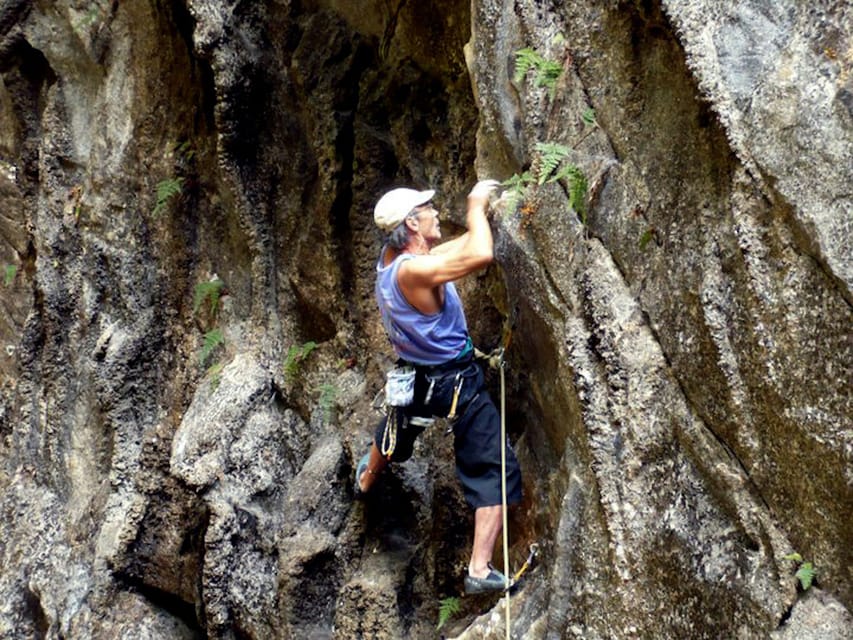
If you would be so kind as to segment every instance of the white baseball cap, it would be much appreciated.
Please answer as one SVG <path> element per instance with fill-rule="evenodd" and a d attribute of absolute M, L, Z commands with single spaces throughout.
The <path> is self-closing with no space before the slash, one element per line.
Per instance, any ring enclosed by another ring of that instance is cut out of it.
<path fill-rule="evenodd" d="M 430 201 L 435 194 L 434 190 L 419 191 L 407 188 L 396 188 L 384 194 L 377 203 L 374 210 L 374 220 L 377 226 L 384 231 L 389 232 L 402 222 L 414 208 Z"/>

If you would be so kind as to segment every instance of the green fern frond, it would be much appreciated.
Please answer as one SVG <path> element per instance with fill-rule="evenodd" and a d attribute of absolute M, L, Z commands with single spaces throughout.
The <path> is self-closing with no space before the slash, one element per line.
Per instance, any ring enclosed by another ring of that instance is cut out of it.
<path fill-rule="evenodd" d="M 221 376 L 224 365 L 223 363 L 216 363 L 208 368 L 205 375 L 210 377 L 210 387 L 212 391 L 215 391 L 218 387 L 221 381 Z"/>
<path fill-rule="evenodd" d="M 571 165 L 568 170 L 569 190 L 569 202 L 572 208 L 583 216 L 585 213 L 585 201 L 588 188 L 588 184 L 586 178 L 580 169 Z"/>
<path fill-rule="evenodd" d="M 157 217 L 164 210 L 171 199 L 182 192 L 184 182 L 184 178 L 180 177 L 176 178 L 169 178 L 158 183 L 156 189 L 157 196 L 156 205 L 151 215 Z"/>
<path fill-rule="evenodd" d="M 595 110 L 592 108 L 587 108 L 582 115 L 582 119 L 586 124 L 591 125 L 598 125 L 595 115 Z"/>
<path fill-rule="evenodd" d="M 319 394 L 318 402 L 323 412 L 324 417 L 327 422 L 331 420 L 335 406 L 337 397 L 339 390 L 334 384 L 325 383 L 318 388 Z"/>
<path fill-rule="evenodd" d="M 795 575 L 798 579 L 804 591 L 809 589 L 811 586 L 816 572 L 811 562 L 803 562 L 800 566 Z"/>
<path fill-rule="evenodd" d="M 214 329 L 204 334 L 203 348 L 199 351 L 199 359 L 201 366 L 204 366 L 210 356 L 220 345 L 224 344 L 224 337 L 222 331 L 219 329 Z"/>
<path fill-rule="evenodd" d="M 526 199 L 529 186 L 533 182 L 533 178 L 530 172 L 525 171 L 521 174 L 515 174 L 501 184 L 505 188 L 504 205 L 506 213 L 511 214 L 515 213 L 519 205 Z"/>
<path fill-rule="evenodd" d="M 7 264 L 4 269 L 4 286 L 8 286 L 12 284 L 16 275 L 17 271 L 17 266 L 13 264 Z"/>
<path fill-rule="evenodd" d="M 535 86 L 540 87 L 544 86 L 549 88 L 551 97 L 553 97 L 557 81 L 564 70 L 560 63 L 547 59 L 531 48 L 523 48 L 515 52 L 516 61 L 515 72 L 513 79 L 516 84 L 521 83 L 532 68 L 535 72 L 534 81 Z"/>
<path fill-rule="evenodd" d="M 560 164 L 570 154 L 570 148 L 562 144 L 549 142 L 537 142 L 534 149 L 539 153 L 538 172 L 538 178 L 537 183 L 542 186 Z M 555 178 L 550 181 L 557 180 Z"/>
<path fill-rule="evenodd" d="M 536 69 L 543 59 L 541 55 L 531 48 L 523 48 L 515 52 L 515 73 L 513 79 L 516 84 L 521 83 L 530 69 Z"/>
<path fill-rule="evenodd" d="M 548 87 L 551 98 L 553 98 L 557 83 L 563 71 L 562 65 L 557 62 L 549 60 L 544 60 L 542 64 L 537 69 L 537 73 L 535 82 L 536 86 L 541 87 Z"/>
<path fill-rule="evenodd" d="M 293 345 L 289 348 L 283 364 L 283 368 L 285 380 L 289 382 L 295 379 L 299 371 L 301 365 L 310 354 L 317 346 L 316 342 L 312 341 L 308 341 L 301 345 Z"/>
<path fill-rule="evenodd" d="M 461 611 L 461 604 L 458 597 L 449 597 L 439 601 L 439 621 L 436 629 L 440 630 L 449 619 Z"/>
<path fill-rule="evenodd" d="M 211 314 L 215 318 L 218 311 L 218 305 L 221 293 L 224 286 L 224 282 L 217 278 L 210 281 L 197 284 L 194 291 L 194 299 L 193 314 L 197 313 L 206 300 L 209 300 Z"/>

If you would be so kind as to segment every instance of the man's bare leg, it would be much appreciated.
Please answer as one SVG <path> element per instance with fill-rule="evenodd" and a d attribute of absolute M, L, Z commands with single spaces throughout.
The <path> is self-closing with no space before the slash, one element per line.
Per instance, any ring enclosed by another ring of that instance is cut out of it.
<path fill-rule="evenodd" d="M 366 469 L 358 480 L 361 491 L 365 493 L 369 491 L 379 474 L 387 465 L 387 461 L 374 442 L 371 446 L 369 462 Z"/>
<path fill-rule="evenodd" d="M 471 559 L 469 565 L 469 573 L 472 577 L 485 578 L 490 572 L 488 565 L 491 560 L 496 540 L 502 529 L 502 505 L 483 507 L 475 509 L 475 520 L 474 539 Z"/>

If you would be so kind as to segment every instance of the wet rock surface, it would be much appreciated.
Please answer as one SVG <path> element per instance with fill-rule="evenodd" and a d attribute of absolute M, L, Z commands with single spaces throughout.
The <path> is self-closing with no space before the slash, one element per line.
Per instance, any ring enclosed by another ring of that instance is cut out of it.
<path fill-rule="evenodd" d="M 475 342 L 486 351 L 499 344 L 504 326 L 513 326 L 506 373 L 509 436 L 525 472 L 525 501 L 510 515 L 510 563 L 517 568 L 537 541 L 541 557 L 511 600 L 513 638 L 850 638 L 851 628 L 851 286 L 853 22 L 848 3 L 748 2 L 366 2 L 36 2 L 0 1 L 0 262 L 5 274 L 0 318 L 0 636 L 116 638 L 504 638 L 503 599 L 463 597 L 461 611 L 436 632 L 440 600 L 460 595 L 473 524 L 454 476 L 452 442 L 440 423 L 419 440 L 413 460 L 393 467 L 365 500 L 354 499 L 352 476 L 379 416 L 370 403 L 392 358 L 373 307 L 373 267 L 382 239 L 372 224 L 372 205 L 383 190 L 400 184 L 437 189 L 446 234 L 460 229 L 466 192 L 480 176 L 505 179 L 542 170 L 544 143 L 560 146 L 587 184 L 579 198 L 569 174 L 494 204 L 497 265 L 460 284 Z M 516 72 L 517 51 L 527 48 L 557 68 L 551 79 Z M 811 589 L 799 587 L 793 551 L 818 569 Z M 488 381 L 497 398 L 499 375 L 490 370 Z"/>

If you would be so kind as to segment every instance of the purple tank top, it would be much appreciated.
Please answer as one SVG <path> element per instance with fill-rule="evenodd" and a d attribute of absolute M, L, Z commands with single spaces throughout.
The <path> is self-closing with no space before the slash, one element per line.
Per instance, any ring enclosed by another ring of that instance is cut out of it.
<path fill-rule="evenodd" d="M 386 267 L 381 262 L 387 248 L 383 247 L 376 267 L 377 275 L 375 292 L 384 327 L 393 347 L 400 358 L 412 363 L 426 365 L 437 365 L 453 360 L 466 348 L 468 339 L 467 326 L 461 301 L 453 283 L 449 282 L 444 285 L 444 306 L 437 314 L 424 314 L 412 306 L 402 294 L 397 279 L 398 270 L 403 261 L 415 258 L 415 254 L 402 254 Z"/>

